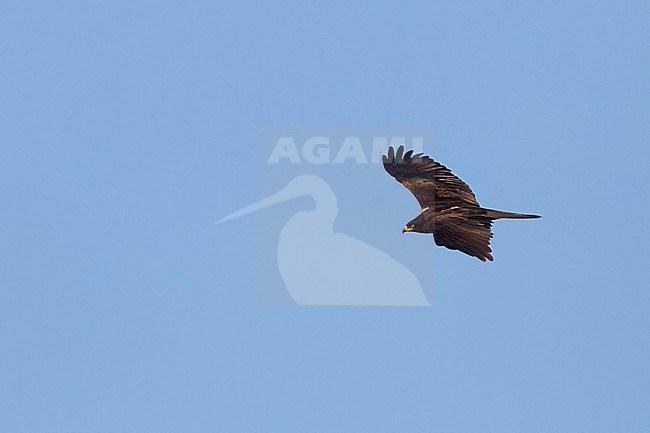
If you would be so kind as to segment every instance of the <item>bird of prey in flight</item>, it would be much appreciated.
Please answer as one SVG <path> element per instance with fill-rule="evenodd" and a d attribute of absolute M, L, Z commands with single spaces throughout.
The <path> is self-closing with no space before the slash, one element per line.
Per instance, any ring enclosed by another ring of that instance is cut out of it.
<path fill-rule="evenodd" d="M 420 214 L 404 226 L 402 232 L 412 232 L 433 234 L 436 245 L 459 251 L 484 261 L 492 259 L 490 241 L 493 235 L 491 228 L 493 220 L 504 218 L 517 219 L 541 218 L 537 215 L 515 213 L 483 208 L 479 205 L 473 192 L 467 184 L 451 172 L 448 168 L 422 153 L 414 154 L 414 150 L 405 151 L 404 146 L 399 146 L 396 152 L 391 145 L 387 155 L 382 155 L 383 164 L 386 171 L 409 190 L 415 196 L 421 207 Z"/>

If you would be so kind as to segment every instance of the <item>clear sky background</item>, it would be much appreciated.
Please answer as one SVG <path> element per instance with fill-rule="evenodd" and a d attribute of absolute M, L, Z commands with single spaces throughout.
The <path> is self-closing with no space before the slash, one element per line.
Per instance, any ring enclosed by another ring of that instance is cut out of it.
<path fill-rule="evenodd" d="M 0 257 L 0 432 L 648 432 L 650 428 L 650 279 L 648 274 L 650 129 L 650 7 L 646 1 L 558 1 L 439 1 L 398 4 L 391 2 L 88 2 L 4 1 L 0 7 L 0 191 L 2 203 Z M 434 246 L 430 239 L 398 232 L 418 211 L 413 198 L 377 166 L 368 170 L 366 193 L 341 204 L 336 227 L 392 254 L 418 274 L 432 308 L 340 308 L 268 307 L 255 302 L 256 226 L 268 215 L 287 217 L 310 204 L 305 198 L 219 226 L 215 220 L 260 198 L 250 158 L 256 151 L 256 130 L 264 125 L 422 125 L 435 130 L 434 155 L 468 182 L 484 206 L 543 214 L 539 221 L 504 221 L 495 223 L 495 263 L 486 263 Z"/>

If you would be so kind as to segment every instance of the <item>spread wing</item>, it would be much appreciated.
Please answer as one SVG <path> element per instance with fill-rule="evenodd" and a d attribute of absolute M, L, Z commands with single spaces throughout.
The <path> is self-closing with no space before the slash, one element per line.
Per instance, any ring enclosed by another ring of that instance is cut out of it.
<path fill-rule="evenodd" d="M 487 260 L 493 261 L 492 251 L 489 245 L 493 234 L 491 230 L 492 221 L 488 218 L 484 216 L 475 215 L 471 216 L 460 213 L 444 213 L 436 215 L 434 222 L 434 238 L 436 245 L 446 247 L 453 250 L 458 250 L 471 256 L 476 257 L 484 262 Z"/>
<path fill-rule="evenodd" d="M 391 145 L 388 150 L 388 154 L 382 156 L 383 164 L 386 171 L 409 190 L 416 198 L 422 208 L 433 206 L 438 199 L 454 205 L 464 204 L 478 206 L 476 198 L 470 187 L 443 165 L 421 153 L 415 154 L 413 150 L 404 153 L 404 146 L 400 145 L 396 153 Z"/>

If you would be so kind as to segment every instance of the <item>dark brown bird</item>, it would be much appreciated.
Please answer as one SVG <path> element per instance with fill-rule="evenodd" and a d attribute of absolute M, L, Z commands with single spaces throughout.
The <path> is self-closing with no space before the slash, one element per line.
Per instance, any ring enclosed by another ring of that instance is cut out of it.
<path fill-rule="evenodd" d="M 457 250 L 484 261 L 493 260 L 492 251 L 489 244 L 493 234 L 491 230 L 492 221 L 502 218 L 521 219 L 541 218 L 537 215 L 514 213 L 483 208 L 479 205 L 471 188 L 446 167 L 421 153 L 415 154 L 413 150 L 404 153 L 404 146 L 399 146 L 396 153 L 391 145 L 388 150 L 388 154 L 382 156 L 384 168 L 392 176 L 401 183 L 413 194 L 420 204 L 421 212 L 403 228 L 402 232 L 432 233 L 436 244 L 453 250 Z"/>

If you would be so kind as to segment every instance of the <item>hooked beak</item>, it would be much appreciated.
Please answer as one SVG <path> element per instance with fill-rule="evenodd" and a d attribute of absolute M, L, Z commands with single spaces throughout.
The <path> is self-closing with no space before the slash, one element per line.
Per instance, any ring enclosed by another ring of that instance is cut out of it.
<path fill-rule="evenodd" d="M 413 230 L 412 229 L 412 228 L 407 227 L 409 226 L 404 226 L 403 230 L 402 228 L 402 233 L 408 232 Z"/>

